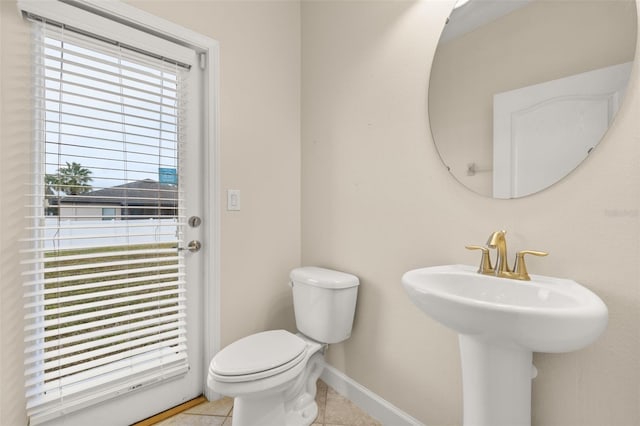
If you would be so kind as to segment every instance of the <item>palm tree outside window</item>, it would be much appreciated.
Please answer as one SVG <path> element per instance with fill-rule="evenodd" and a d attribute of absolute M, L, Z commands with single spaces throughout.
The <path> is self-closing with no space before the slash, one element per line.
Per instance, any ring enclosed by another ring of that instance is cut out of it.
<path fill-rule="evenodd" d="M 79 195 L 91 191 L 92 171 L 84 167 L 79 163 L 73 161 L 67 162 L 65 166 L 58 169 L 56 173 L 48 174 L 45 175 L 45 197 L 47 202 L 45 204 L 45 211 L 46 215 L 59 215 L 59 202 L 61 194 L 70 195 Z"/>

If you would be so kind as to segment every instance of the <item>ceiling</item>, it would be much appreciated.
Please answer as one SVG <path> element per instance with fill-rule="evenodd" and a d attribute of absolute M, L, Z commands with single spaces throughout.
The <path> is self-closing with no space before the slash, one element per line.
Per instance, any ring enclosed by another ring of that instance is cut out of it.
<path fill-rule="evenodd" d="M 533 0 L 470 0 L 463 4 L 459 1 L 460 6 L 454 7 L 440 39 L 440 43 L 446 42 L 476 29 L 486 24 L 510 13 L 530 3 Z"/>

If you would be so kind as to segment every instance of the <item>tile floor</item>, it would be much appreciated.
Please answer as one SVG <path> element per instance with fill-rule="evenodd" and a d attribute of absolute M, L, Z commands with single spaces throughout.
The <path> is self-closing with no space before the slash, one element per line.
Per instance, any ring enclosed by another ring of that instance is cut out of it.
<path fill-rule="evenodd" d="M 337 393 L 334 389 L 326 385 L 323 381 L 319 380 L 316 398 L 319 409 L 319 414 L 313 426 L 382 426 L 382 424 L 369 416 L 351 402 Z M 163 426 L 193 426 L 197 425 L 218 426 L 231 426 L 233 399 L 226 397 L 220 400 L 204 403 L 157 424 Z"/>

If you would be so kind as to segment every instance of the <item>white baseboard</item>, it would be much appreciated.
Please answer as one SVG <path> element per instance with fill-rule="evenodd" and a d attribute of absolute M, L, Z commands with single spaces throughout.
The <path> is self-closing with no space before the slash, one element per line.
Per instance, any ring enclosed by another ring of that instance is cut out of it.
<path fill-rule="evenodd" d="M 373 392 L 358 383 L 340 371 L 329 365 L 326 365 L 320 377 L 326 383 L 340 394 L 350 400 L 368 414 L 376 419 L 386 426 L 425 426 L 421 422 L 404 412 Z"/>

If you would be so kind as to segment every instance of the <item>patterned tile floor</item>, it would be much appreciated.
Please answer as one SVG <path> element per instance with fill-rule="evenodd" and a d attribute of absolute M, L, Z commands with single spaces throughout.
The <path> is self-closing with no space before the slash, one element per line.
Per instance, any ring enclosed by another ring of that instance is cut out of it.
<path fill-rule="evenodd" d="M 319 380 L 316 398 L 319 409 L 319 414 L 312 426 L 381 426 L 382 424 L 369 416 L 351 402 L 337 393 L 334 389 L 326 385 L 323 381 Z M 226 397 L 216 401 L 206 402 L 157 424 L 163 426 L 193 426 L 197 425 L 220 426 L 232 426 L 232 412 L 233 402 L 231 398 Z"/>

